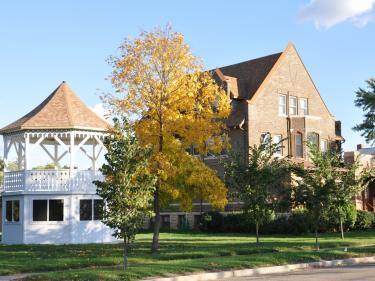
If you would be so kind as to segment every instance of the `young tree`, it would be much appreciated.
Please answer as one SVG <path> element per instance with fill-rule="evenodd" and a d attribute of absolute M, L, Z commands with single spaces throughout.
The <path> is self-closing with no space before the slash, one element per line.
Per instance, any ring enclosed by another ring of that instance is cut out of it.
<path fill-rule="evenodd" d="M 364 136 L 367 142 L 375 142 L 375 78 L 372 78 L 366 81 L 367 85 L 367 89 L 360 88 L 356 93 L 355 105 L 361 108 L 364 112 L 364 119 L 361 124 L 356 125 L 353 130 L 361 132 L 361 135 Z"/>
<path fill-rule="evenodd" d="M 330 159 L 331 158 L 335 159 L 330 162 L 334 165 L 338 165 L 332 167 L 332 176 L 336 179 L 332 182 L 333 186 L 332 191 L 333 191 L 332 202 L 331 201 L 333 213 L 338 217 L 341 236 L 342 239 L 344 239 L 344 220 L 346 216 L 348 211 L 352 208 L 353 202 L 354 197 L 366 187 L 366 182 L 365 178 L 367 173 L 366 170 L 362 172 L 359 171 L 359 164 L 357 158 L 354 163 L 345 165 L 342 160 L 341 155 L 334 155 L 338 153 L 327 152 L 326 158 Z"/>
<path fill-rule="evenodd" d="M 142 32 L 139 37 L 133 40 L 126 39 L 120 47 L 120 56 L 109 59 L 113 70 L 110 78 L 117 94 L 105 96 L 105 100 L 113 110 L 121 112 L 134 120 L 133 125 L 142 145 L 152 145 L 153 153 L 150 162 L 150 168 L 152 173 L 157 176 L 157 183 L 154 195 L 154 204 L 155 219 L 152 251 L 158 250 L 159 233 L 161 224 L 160 209 L 171 202 L 179 202 L 183 199 L 182 206 L 188 207 L 186 202 L 192 202 L 197 193 L 194 188 L 202 189 L 199 193 L 204 195 L 204 199 L 215 207 L 222 208 L 226 205 L 226 192 L 222 185 L 216 186 L 212 184 L 206 186 L 190 184 L 191 192 L 183 192 L 187 183 L 183 185 L 176 185 L 180 178 L 188 178 L 181 173 L 186 170 L 181 164 L 191 161 L 185 151 L 193 144 L 204 142 L 208 150 L 220 151 L 226 144 L 226 139 L 221 137 L 225 125 L 221 121 L 229 115 L 230 109 L 229 96 L 217 85 L 209 72 L 202 72 L 203 67 L 199 60 L 192 55 L 182 35 L 173 31 L 169 25 L 163 29 L 157 29 L 152 32 Z M 218 183 L 218 177 L 206 167 L 206 172 L 211 174 L 212 183 Z M 201 126 L 206 130 L 198 130 Z"/>
<path fill-rule="evenodd" d="M 121 121 L 114 118 L 114 128 L 109 130 L 109 136 L 105 139 L 104 144 L 107 150 L 105 156 L 106 162 L 100 169 L 106 179 L 102 182 L 98 181 L 93 182 L 97 187 L 97 194 L 102 197 L 105 203 L 105 207 L 103 211 L 103 223 L 112 228 L 116 237 L 123 239 L 124 245 L 124 270 L 127 270 L 127 255 L 129 247 L 133 240 L 144 219 L 153 214 L 151 210 L 153 194 L 155 189 L 156 178 L 148 173 L 148 160 L 152 152 L 150 148 L 144 148 L 139 145 L 138 141 L 125 118 Z"/>
<path fill-rule="evenodd" d="M 256 145 L 249 147 L 249 157 L 248 161 L 244 160 L 237 152 L 231 152 L 229 158 L 223 162 L 225 170 L 225 177 L 227 184 L 234 192 L 234 196 L 244 203 L 243 207 L 244 213 L 248 214 L 251 219 L 255 224 L 256 228 L 256 240 L 259 245 L 259 229 L 270 217 L 275 210 L 288 188 L 288 180 L 290 173 L 290 166 L 286 159 L 279 158 L 274 155 L 279 148 L 279 144 L 271 144 L 271 142 L 266 142 L 258 146 Z"/>
<path fill-rule="evenodd" d="M 340 153 L 332 149 L 325 152 L 322 151 L 315 145 L 308 143 L 309 155 L 314 167 L 310 169 L 305 169 L 304 167 L 300 167 L 295 170 L 296 178 L 295 201 L 297 205 L 305 207 L 308 211 L 313 222 L 315 235 L 316 249 L 319 250 L 318 230 L 323 220 L 323 215 L 332 212 L 338 218 L 342 239 L 344 239 L 344 233 L 343 224 L 347 209 L 349 209 L 353 203 L 353 198 L 363 187 L 362 177 L 358 175 L 358 162 L 345 166 Z"/>

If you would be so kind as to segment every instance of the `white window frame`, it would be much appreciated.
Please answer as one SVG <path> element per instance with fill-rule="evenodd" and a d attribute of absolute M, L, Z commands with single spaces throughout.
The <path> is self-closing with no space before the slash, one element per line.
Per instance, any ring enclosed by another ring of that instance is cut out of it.
<path fill-rule="evenodd" d="M 299 98 L 299 103 L 300 103 L 299 105 L 300 115 L 304 116 L 309 115 L 308 104 L 308 99 L 306 98 Z M 303 107 L 303 101 L 305 102 Z"/>
<path fill-rule="evenodd" d="M 286 115 L 287 113 L 287 99 L 286 95 L 280 94 L 279 93 L 278 100 L 278 107 L 279 115 Z M 283 103 L 281 102 L 282 100 L 283 102 Z"/>
<path fill-rule="evenodd" d="M 298 98 L 295 96 L 289 96 L 289 115 L 296 116 L 298 115 Z M 292 106 L 292 100 L 295 100 L 295 106 Z M 292 109 L 295 112 L 293 113 L 292 114 Z"/>
<path fill-rule="evenodd" d="M 272 140 L 274 144 L 278 144 L 277 145 L 275 153 L 276 156 L 282 156 L 283 154 L 283 149 L 281 141 L 282 141 L 282 136 L 281 134 L 277 134 L 273 136 Z"/>

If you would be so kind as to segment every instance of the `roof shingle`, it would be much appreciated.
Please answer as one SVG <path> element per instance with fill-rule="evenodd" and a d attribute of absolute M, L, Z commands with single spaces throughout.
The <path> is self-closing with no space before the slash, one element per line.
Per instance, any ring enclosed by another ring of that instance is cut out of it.
<path fill-rule="evenodd" d="M 229 80 L 230 84 L 233 84 L 235 82 L 234 78 L 238 79 L 237 80 L 237 85 L 238 98 L 250 100 L 256 92 L 271 70 L 272 68 L 280 57 L 282 53 L 277 53 L 271 55 L 235 64 L 218 68 L 223 75 Z M 235 85 L 231 85 L 232 88 Z"/>
<path fill-rule="evenodd" d="M 71 89 L 65 81 L 64 81 L 37 107 L 27 114 L 16 121 L 8 125 L 0 130 L 0 134 L 4 134 L 26 130 L 57 129 L 76 129 L 100 131 L 104 131 L 108 128 L 109 124 L 90 109 Z"/>

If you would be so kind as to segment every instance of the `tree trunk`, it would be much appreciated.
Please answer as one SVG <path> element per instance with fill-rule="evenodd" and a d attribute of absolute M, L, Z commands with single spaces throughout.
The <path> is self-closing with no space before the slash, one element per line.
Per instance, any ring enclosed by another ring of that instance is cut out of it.
<path fill-rule="evenodd" d="M 318 238 L 318 230 L 319 229 L 315 228 L 315 242 L 316 250 L 319 251 L 320 250 Z"/>
<path fill-rule="evenodd" d="M 259 223 L 256 222 L 256 243 L 258 246 L 260 242 L 259 241 Z"/>
<path fill-rule="evenodd" d="M 124 237 L 124 242 L 123 257 L 123 267 L 124 271 L 126 271 L 128 267 L 127 252 L 127 239 L 125 235 Z"/>
<path fill-rule="evenodd" d="M 155 217 L 154 228 L 152 245 L 151 249 L 152 253 L 154 253 L 158 251 L 159 245 L 159 237 L 161 224 L 160 205 L 159 198 L 159 194 L 161 183 L 160 179 L 158 179 L 158 182 L 155 190 L 154 197 L 154 207 Z M 159 138 L 159 150 L 158 148 L 159 153 L 163 153 L 163 126 L 162 119 L 160 119 Z M 160 169 L 160 167 L 157 168 Z"/>
<path fill-rule="evenodd" d="M 341 238 L 343 240 L 344 240 L 344 236 L 343 221 L 341 214 L 339 217 L 340 223 Z"/>
<path fill-rule="evenodd" d="M 155 214 L 154 229 L 153 235 L 152 248 L 151 247 L 152 253 L 153 253 L 157 252 L 159 247 L 159 238 L 161 223 L 161 219 L 159 201 L 159 186 L 158 186 L 155 191 L 154 200 L 154 210 Z"/>

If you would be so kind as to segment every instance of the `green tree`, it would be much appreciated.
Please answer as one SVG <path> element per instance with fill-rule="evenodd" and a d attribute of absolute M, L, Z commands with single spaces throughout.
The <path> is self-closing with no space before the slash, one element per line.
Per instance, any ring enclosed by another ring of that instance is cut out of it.
<path fill-rule="evenodd" d="M 125 118 L 122 121 L 114 118 L 114 128 L 109 130 L 109 136 L 105 139 L 104 144 L 107 150 L 105 156 L 106 162 L 100 169 L 106 179 L 103 181 L 95 181 L 94 183 L 97 187 L 97 194 L 102 197 L 105 203 L 105 207 L 103 213 L 103 223 L 114 229 L 114 235 L 118 238 L 123 239 L 124 247 L 124 270 L 127 270 L 127 253 L 132 242 L 144 219 L 152 215 L 151 209 L 154 190 L 155 190 L 155 177 L 148 173 L 148 160 L 152 151 L 150 148 L 145 148 L 140 146 L 136 137 Z"/>
<path fill-rule="evenodd" d="M 360 88 L 356 93 L 355 105 L 361 108 L 364 112 L 364 120 L 359 124 L 354 127 L 353 126 L 353 130 L 361 132 L 361 136 L 365 137 L 367 142 L 375 142 L 375 78 L 372 78 L 366 81 L 367 89 Z"/>
<path fill-rule="evenodd" d="M 225 178 L 228 186 L 232 191 L 233 196 L 243 202 L 243 212 L 255 223 L 256 231 L 256 239 L 258 245 L 259 243 L 259 228 L 266 223 L 278 207 L 279 203 L 283 201 L 285 194 L 288 189 L 288 180 L 290 173 L 290 164 L 284 159 L 273 156 L 279 148 L 280 144 L 272 144 L 268 142 L 262 144 L 249 147 L 249 157 L 248 161 L 244 161 L 240 154 L 232 151 L 228 159 L 223 162 L 225 170 Z"/>
<path fill-rule="evenodd" d="M 113 86 L 116 90 L 116 94 L 105 96 L 105 100 L 115 112 L 120 112 L 135 120 L 132 124 L 142 145 L 152 145 L 153 152 L 149 162 L 152 173 L 157 176 L 157 183 L 154 195 L 154 204 L 155 220 L 152 247 L 152 251 L 157 251 L 159 243 L 159 235 L 161 223 L 161 209 L 172 202 L 179 203 L 184 211 L 191 209 L 191 203 L 198 198 L 210 203 L 214 208 L 224 208 L 227 202 L 227 192 L 226 188 L 214 171 L 203 165 L 199 164 L 199 170 L 206 169 L 202 176 L 210 176 L 205 178 L 198 178 L 199 174 L 192 171 L 195 166 L 188 164 L 194 161 L 193 156 L 186 154 L 186 149 L 193 145 L 197 147 L 200 153 L 206 151 L 221 152 L 226 146 L 226 139 L 221 137 L 225 127 L 224 119 L 230 114 L 230 100 L 225 91 L 219 87 L 209 72 L 203 70 L 203 66 L 199 59 L 192 54 L 189 47 L 185 42 L 182 34 L 173 31 L 171 26 L 164 28 L 159 28 L 151 32 L 142 32 L 136 39 L 127 39 L 121 44 L 119 56 L 110 59 L 110 63 L 113 68 L 110 78 Z M 197 179 L 201 183 L 206 183 L 210 180 L 210 184 L 189 183 L 180 184 L 182 178 Z M 188 172 L 192 176 L 182 175 L 183 171 Z M 190 191 L 185 193 L 188 184 Z M 189 168 L 184 167 L 186 162 Z"/>
<path fill-rule="evenodd" d="M 295 170 L 296 177 L 295 202 L 298 207 L 302 206 L 306 208 L 313 222 L 315 235 L 316 249 L 319 250 L 319 243 L 318 236 L 319 228 L 324 222 L 324 217 L 331 216 L 336 216 L 338 219 L 342 239 L 344 239 L 344 231 L 343 224 L 348 211 L 353 203 L 353 198 L 364 186 L 363 176 L 359 174 L 357 161 L 349 165 L 345 165 L 342 158 L 341 153 L 335 150 L 331 149 L 325 152 L 321 151 L 316 145 L 308 142 L 309 155 L 311 160 L 314 165 L 313 169 L 305 169 L 302 165 Z"/>

